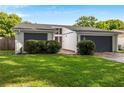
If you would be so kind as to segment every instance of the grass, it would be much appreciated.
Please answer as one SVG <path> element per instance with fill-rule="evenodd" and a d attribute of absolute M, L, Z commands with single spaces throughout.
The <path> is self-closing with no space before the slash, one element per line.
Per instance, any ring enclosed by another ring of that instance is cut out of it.
<path fill-rule="evenodd" d="M 48 54 L 40 55 L 42 54 L 32 55 L 27 54 L 25 55 L 14 55 L 13 52 L 9 51 L 0 51 L 0 86 L 8 86 L 6 87 L 13 86 L 44 86 L 42 87 L 50 86 L 55 87 L 53 86 L 61 87 L 59 86 L 66 87 L 90 87 L 106 86 L 105 87 L 117 86 L 115 87 L 124 86 L 124 65 L 123 63 L 115 62 L 103 59 L 96 56 L 89 56 L 69 55 L 64 55 L 52 54 Z"/>

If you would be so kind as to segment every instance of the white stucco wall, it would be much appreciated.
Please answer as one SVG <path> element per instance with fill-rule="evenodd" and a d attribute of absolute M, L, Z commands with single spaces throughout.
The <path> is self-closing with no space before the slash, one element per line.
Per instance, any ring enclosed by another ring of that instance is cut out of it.
<path fill-rule="evenodd" d="M 124 51 L 124 34 L 122 34 L 118 36 L 118 45 L 121 45 L 121 49 L 123 49 Z"/>
<path fill-rule="evenodd" d="M 77 52 L 77 33 L 74 31 L 70 30 L 66 28 L 62 28 L 62 35 L 63 33 L 62 40 L 62 48 L 65 49 L 71 50 Z"/>
<path fill-rule="evenodd" d="M 54 34 L 49 32 L 48 35 L 47 39 L 49 40 L 53 40 L 53 36 Z"/>
<path fill-rule="evenodd" d="M 24 32 L 16 32 L 15 41 L 15 53 L 17 54 L 23 52 L 24 52 Z M 48 34 L 47 37 L 48 35 L 47 39 L 49 40 L 53 40 L 53 33 L 49 32 L 25 32 L 28 33 L 48 33 Z"/>
<path fill-rule="evenodd" d="M 21 49 L 23 52 L 24 39 L 24 33 L 22 32 L 16 32 L 15 41 L 15 52 L 16 54 L 21 52 Z"/>
<path fill-rule="evenodd" d="M 114 51 L 118 51 L 118 35 L 113 35 L 112 38 L 112 50 Z"/>

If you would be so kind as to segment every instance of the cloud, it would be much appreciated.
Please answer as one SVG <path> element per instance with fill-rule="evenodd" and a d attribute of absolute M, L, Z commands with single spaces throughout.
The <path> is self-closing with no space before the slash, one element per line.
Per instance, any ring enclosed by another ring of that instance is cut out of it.
<path fill-rule="evenodd" d="M 52 11 L 53 13 L 58 14 L 72 14 L 81 12 L 81 10 L 69 10 L 67 11 Z"/>
<path fill-rule="evenodd" d="M 54 10 L 50 10 L 48 11 L 40 12 L 36 12 L 35 15 L 40 15 L 38 14 L 47 15 L 62 15 L 71 14 L 69 15 L 79 13 L 83 11 L 79 10 L 66 10 L 62 11 Z"/>
<path fill-rule="evenodd" d="M 57 6 L 51 5 L 53 6 L 48 6 L 47 9 L 49 10 L 53 10 L 57 9 Z"/>
<path fill-rule="evenodd" d="M 7 9 L 11 8 L 15 9 L 16 7 L 16 9 L 20 8 L 24 8 L 28 6 L 26 5 L 0 5 L 0 9 Z"/>
<path fill-rule="evenodd" d="M 18 13 L 16 12 L 17 15 L 21 17 L 29 17 L 30 15 L 22 13 Z"/>
<path fill-rule="evenodd" d="M 24 5 L 0 5 L 0 11 L 8 12 L 12 11 L 10 12 L 14 11 L 13 12 L 26 7 L 28 6 Z"/>
<path fill-rule="evenodd" d="M 110 14 L 112 12 L 108 11 L 103 11 L 105 10 L 101 11 L 97 11 L 97 13 L 103 15 Z"/>
<path fill-rule="evenodd" d="M 18 10 L 26 7 L 28 6 L 24 5 L 0 5 L 0 11 L 7 12 L 9 14 L 14 13 L 23 18 L 24 17 L 30 16 L 27 14 L 21 12 L 23 11 Z"/>

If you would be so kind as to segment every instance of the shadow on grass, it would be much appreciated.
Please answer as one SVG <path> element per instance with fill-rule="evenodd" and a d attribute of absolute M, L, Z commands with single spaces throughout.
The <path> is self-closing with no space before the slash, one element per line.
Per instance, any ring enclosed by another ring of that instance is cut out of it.
<path fill-rule="evenodd" d="M 5 55 L 1 55 L 0 58 L 0 86 L 61 86 L 66 87 L 71 86 L 78 87 L 97 86 L 124 86 L 124 64 L 110 61 L 104 59 L 98 58 L 94 56 L 80 56 L 58 55 L 54 55 L 50 54 L 52 55 L 8 55 L 10 56 Z"/>

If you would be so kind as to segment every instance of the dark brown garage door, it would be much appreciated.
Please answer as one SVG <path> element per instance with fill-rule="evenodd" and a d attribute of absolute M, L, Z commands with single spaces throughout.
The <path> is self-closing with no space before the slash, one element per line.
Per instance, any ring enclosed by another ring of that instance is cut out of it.
<path fill-rule="evenodd" d="M 47 33 L 24 33 L 24 41 L 29 40 L 33 40 L 31 39 L 36 40 L 47 40 Z"/>
<path fill-rule="evenodd" d="M 86 40 L 91 40 L 95 42 L 96 46 L 96 52 L 111 52 L 112 50 L 112 36 L 86 36 L 81 36 L 81 40 L 85 39 L 83 38 L 85 37 Z"/>

